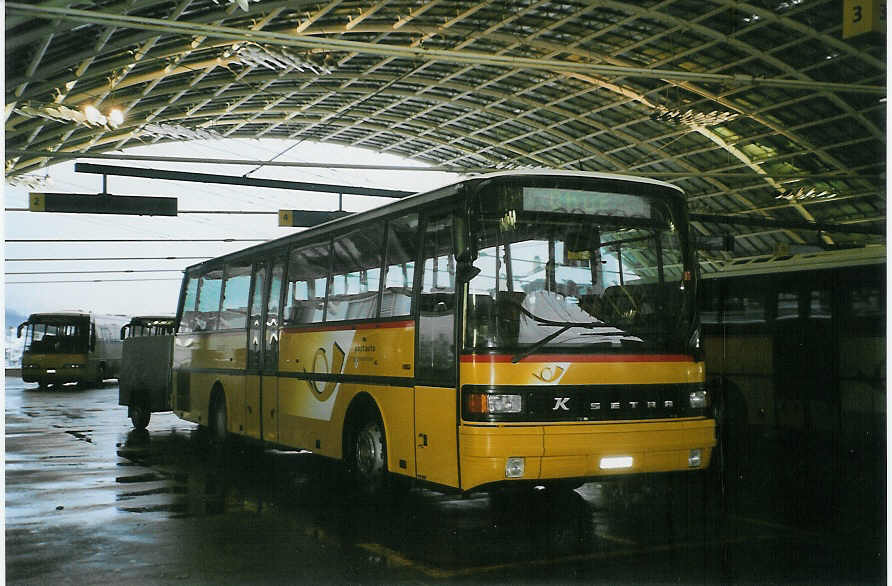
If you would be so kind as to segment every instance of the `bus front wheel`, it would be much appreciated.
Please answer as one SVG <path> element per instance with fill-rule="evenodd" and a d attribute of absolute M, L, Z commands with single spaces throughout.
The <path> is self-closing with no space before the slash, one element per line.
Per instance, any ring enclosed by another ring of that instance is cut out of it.
<path fill-rule="evenodd" d="M 214 443 L 221 444 L 227 439 L 227 416 L 225 399 L 221 393 L 215 397 L 212 403 L 209 423 L 211 438 Z"/>
<path fill-rule="evenodd" d="M 142 430 L 146 429 L 150 421 L 151 413 L 145 402 L 141 400 L 137 400 L 134 404 L 129 407 L 130 411 L 130 416 L 134 429 L 138 430 Z"/>
<path fill-rule="evenodd" d="M 387 475 L 386 442 L 383 426 L 378 419 L 364 421 L 352 435 L 350 462 L 350 471 L 355 485 L 363 493 L 370 495 L 377 495 L 383 492 L 386 486 Z"/>

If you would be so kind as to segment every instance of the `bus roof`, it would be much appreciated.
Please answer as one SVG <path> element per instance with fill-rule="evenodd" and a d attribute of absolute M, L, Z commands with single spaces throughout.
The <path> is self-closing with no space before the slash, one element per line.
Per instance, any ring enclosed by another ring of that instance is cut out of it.
<path fill-rule="evenodd" d="M 494 179 L 508 179 L 516 177 L 554 177 L 598 179 L 610 181 L 639 183 L 673 190 L 680 196 L 684 195 L 683 189 L 669 183 L 644 177 L 605 173 L 548 169 L 521 169 L 494 172 L 471 176 L 425 192 L 421 192 L 364 212 L 353 214 L 317 225 L 297 233 L 290 234 L 273 240 L 188 266 L 183 272 L 187 272 L 196 267 L 255 254 L 269 248 L 277 248 L 284 241 L 297 241 L 313 238 L 337 229 L 348 228 L 353 225 L 428 204 L 455 195 L 463 187 Z"/>

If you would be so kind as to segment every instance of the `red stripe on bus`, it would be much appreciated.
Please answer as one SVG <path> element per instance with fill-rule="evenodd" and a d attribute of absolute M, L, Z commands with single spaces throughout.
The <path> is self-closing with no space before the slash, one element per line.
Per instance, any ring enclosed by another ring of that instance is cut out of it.
<path fill-rule="evenodd" d="M 534 354 L 523 358 L 520 362 L 561 362 L 584 363 L 647 362 L 694 362 L 693 357 L 686 355 L 649 355 L 645 354 L 593 355 L 549 354 Z M 495 354 L 491 355 L 461 355 L 461 363 L 503 363 L 512 361 L 513 356 L 506 354 Z"/>
<path fill-rule="evenodd" d="M 360 330 L 377 329 L 404 328 L 414 326 L 414 320 L 405 320 L 401 321 L 373 323 L 358 323 L 338 325 L 315 326 L 311 327 L 293 326 L 286 327 L 284 331 L 287 333 L 304 332 L 308 333 L 330 331 Z"/>

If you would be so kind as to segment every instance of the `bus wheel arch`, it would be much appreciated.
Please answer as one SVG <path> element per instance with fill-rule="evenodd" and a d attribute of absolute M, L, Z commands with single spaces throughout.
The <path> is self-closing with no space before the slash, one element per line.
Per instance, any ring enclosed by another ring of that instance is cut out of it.
<path fill-rule="evenodd" d="M 228 417 L 225 392 L 221 383 L 219 381 L 214 384 L 211 391 L 208 409 L 208 426 L 212 441 L 216 443 L 222 443 L 227 438 L 228 432 Z"/>
<path fill-rule="evenodd" d="M 353 399 L 345 415 L 343 430 L 342 447 L 343 460 L 351 480 L 360 491 L 368 495 L 378 495 L 387 488 L 389 472 L 387 457 L 387 435 L 380 409 L 372 397 L 366 393 L 361 393 Z"/>

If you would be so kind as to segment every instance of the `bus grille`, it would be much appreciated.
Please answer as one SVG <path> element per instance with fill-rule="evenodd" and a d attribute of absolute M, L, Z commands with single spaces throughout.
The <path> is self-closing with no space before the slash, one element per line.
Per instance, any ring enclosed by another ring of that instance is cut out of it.
<path fill-rule="evenodd" d="M 694 409 L 689 406 L 689 393 L 704 389 L 703 383 L 684 383 L 678 384 L 561 386 L 551 387 L 507 386 L 492 387 L 473 385 L 462 387 L 465 398 L 472 393 L 499 394 L 516 394 L 522 397 L 522 412 L 507 414 L 469 414 L 465 408 L 463 415 L 466 421 L 505 421 L 544 422 L 567 421 L 616 421 L 658 419 L 704 416 L 707 410 L 703 408 Z M 463 408 L 468 401 L 462 400 Z"/>

